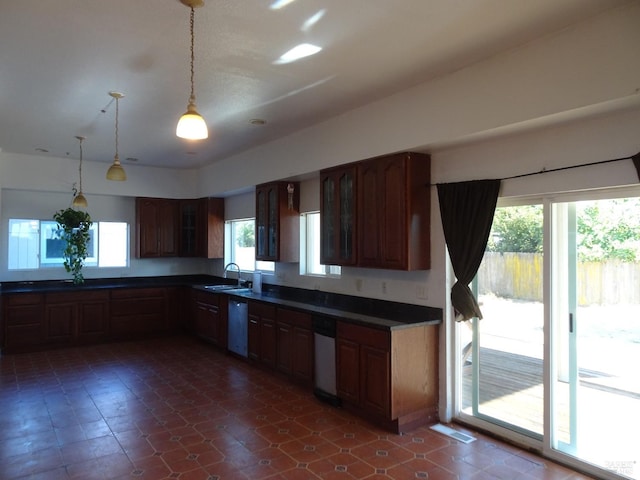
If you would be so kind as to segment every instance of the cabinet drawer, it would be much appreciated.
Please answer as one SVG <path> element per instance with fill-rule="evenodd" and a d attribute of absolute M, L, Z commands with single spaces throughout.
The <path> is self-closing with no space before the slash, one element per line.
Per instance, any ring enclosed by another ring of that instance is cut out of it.
<path fill-rule="evenodd" d="M 250 301 L 248 305 L 249 314 L 259 317 L 264 318 L 274 319 L 276 310 L 275 306 L 270 304 L 256 301 Z"/>
<path fill-rule="evenodd" d="M 148 298 L 139 298 L 141 299 L 121 300 L 112 301 L 111 306 L 111 316 L 125 316 L 148 315 L 163 315 L 166 307 L 162 298 L 158 299 Z"/>
<path fill-rule="evenodd" d="M 44 295 L 42 294 L 24 293 L 26 294 L 12 294 L 3 296 L 3 302 L 8 306 L 12 306 L 31 305 L 42 304 L 44 301 Z"/>
<path fill-rule="evenodd" d="M 362 345 L 367 345 L 385 350 L 390 350 L 390 332 L 362 326 L 350 324 L 339 321 L 337 324 L 337 337 L 343 339 L 350 340 Z"/>
<path fill-rule="evenodd" d="M 128 299 L 132 298 L 136 300 L 146 298 L 164 298 L 165 290 L 164 288 L 137 288 L 133 289 L 126 288 L 122 289 L 115 289 L 111 291 L 111 299 Z"/>
<path fill-rule="evenodd" d="M 307 329 L 312 329 L 312 324 L 311 315 L 308 313 L 295 310 L 291 310 L 286 308 L 278 308 L 277 313 L 277 318 L 279 323 L 281 322 L 286 323 L 292 326 Z"/>
<path fill-rule="evenodd" d="M 212 293 L 200 291 L 196 291 L 196 296 L 195 294 L 196 301 L 204 304 L 211 305 L 216 307 L 220 305 L 220 301 L 221 295 L 217 293 Z"/>
<path fill-rule="evenodd" d="M 17 326 L 40 325 L 42 321 L 43 309 L 42 305 L 37 305 L 28 304 L 22 305 L 18 304 L 7 308 L 5 312 L 4 322 L 7 327 Z"/>
<path fill-rule="evenodd" d="M 84 291 L 64 292 L 55 292 L 46 294 L 46 304 L 57 303 L 85 302 L 98 301 L 108 301 L 109 297 L 109 290 L 82 290 Z"/>

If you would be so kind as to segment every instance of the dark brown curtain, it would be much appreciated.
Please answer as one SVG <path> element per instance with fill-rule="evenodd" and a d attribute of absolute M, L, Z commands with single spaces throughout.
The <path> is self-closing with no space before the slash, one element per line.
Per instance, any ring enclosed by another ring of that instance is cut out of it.
<path fill-rule="evenodd" d="M 451 301 L 457 313 L 461 314 L 462 318 L 458 316 L 458 320 L 467 320 L 473 317 L 483 318 L 476 300 L 468 286 L 476 274 L 483 258 L 492 224 L 501 182 L 497 180 L 483 180 L 462 182 L 437 185 L 441 216 L 445 239 L 454 271 L 457 279 L 451 291 Z"/>
<path fill-rule="evenodd" d="M 637 171 L 638 177 L 640 182 L 640 152 L 638 153 L 632 157 L 633 162 Z"/>

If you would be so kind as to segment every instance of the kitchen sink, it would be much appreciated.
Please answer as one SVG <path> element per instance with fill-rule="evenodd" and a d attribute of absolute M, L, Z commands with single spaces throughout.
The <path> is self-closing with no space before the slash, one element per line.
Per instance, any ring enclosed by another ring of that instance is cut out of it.
<path fill-rule="evenodd" d="M 243 288 L 237 285 L 220 284 L 218 285 L 207 285 L 203 286 L 204 289 L 214 291 L 218 291 L 231 290 Z"/>

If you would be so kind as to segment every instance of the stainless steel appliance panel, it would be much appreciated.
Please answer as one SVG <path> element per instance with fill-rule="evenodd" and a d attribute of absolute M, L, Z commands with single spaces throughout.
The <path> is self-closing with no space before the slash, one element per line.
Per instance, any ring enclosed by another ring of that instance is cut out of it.
<path fill-rule="evenodd" d="M 234 299 L 230 299 L 228 303 L 228 349 L 237 354 L 244 357 L 248 357 L 248 306 L 247 302 Z"/>

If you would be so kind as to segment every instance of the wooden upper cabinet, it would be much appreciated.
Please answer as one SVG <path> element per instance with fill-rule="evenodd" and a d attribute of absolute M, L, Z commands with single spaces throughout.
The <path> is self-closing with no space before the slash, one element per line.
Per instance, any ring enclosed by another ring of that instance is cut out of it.
<path fill-rule="evenodd" d="M 224 258 L 224 198 L 202 198 L 197 199 L 180 200 L 180 230 L 179 234 L 180 240 L 180 257 Z"/>
<path fill-rule="evenodd" d="M 177 256 L 179 243 L 178 236 L 178 227 L 179 223 L 178 214 L 178 200 L 138 197 L 136 201 L 136 256 L 143 258 Z"/>
<path fill-rule="evenodd" d="M 414 153 L 401 153 L 376 158 L 360 162 L 358 168 L 358 265 L 363 267 L 408 270 L 425 270 L 430 268 L 430 155 Z"/>
<path fill-rule="evenodd" d="M 199 204 L 199 200 L 189 199 L 179 201 L 179 246 L 180 256 L 187 257 L 196 257 L 198 253 L 197 249 L 198 235 Z"/>
<path fill-rule="evenodd" d="M 199 257 L 212 258 L 224 258 L 224 198 L 203 198 L 199 200 L 199 213 L 197 226 L 198 230 L 197 240 L 196 244 Z"/>
<path fill-rule="evenodd" d="M 321 245 L 321 263 L 333 265 L 353 265 L 361 267 L 406 270 L 425 270 L 430 268 L 430 155 L 415 153 L 398 153 L 374 158 L 320 171 Z"/>
<path fill-rule="evenodd" d="M 282 262 L 297 262 L 299 258 L 299 182 L 274 182 L 256 186 L 256 217 L 255 224 L 256 260 Z"/>
<path fill-rule="evenodd" d="M 136 199 L 136 256 L 143 258 L 180 256 L 187 257 L 220 258 L 224 257 L 224 198 L 207 198 L 182 200 L 140 197 Z"/>
<path fill-rule="evenodd" d="M 356 186 L 357 178 L 355 165 L 323 170 L 320 175 L 320 191 L 321 201 L 320 205 L 321 235 L 320 262 L 326 265 L 355 265 L 357 260 L 356 251 Z"/>

